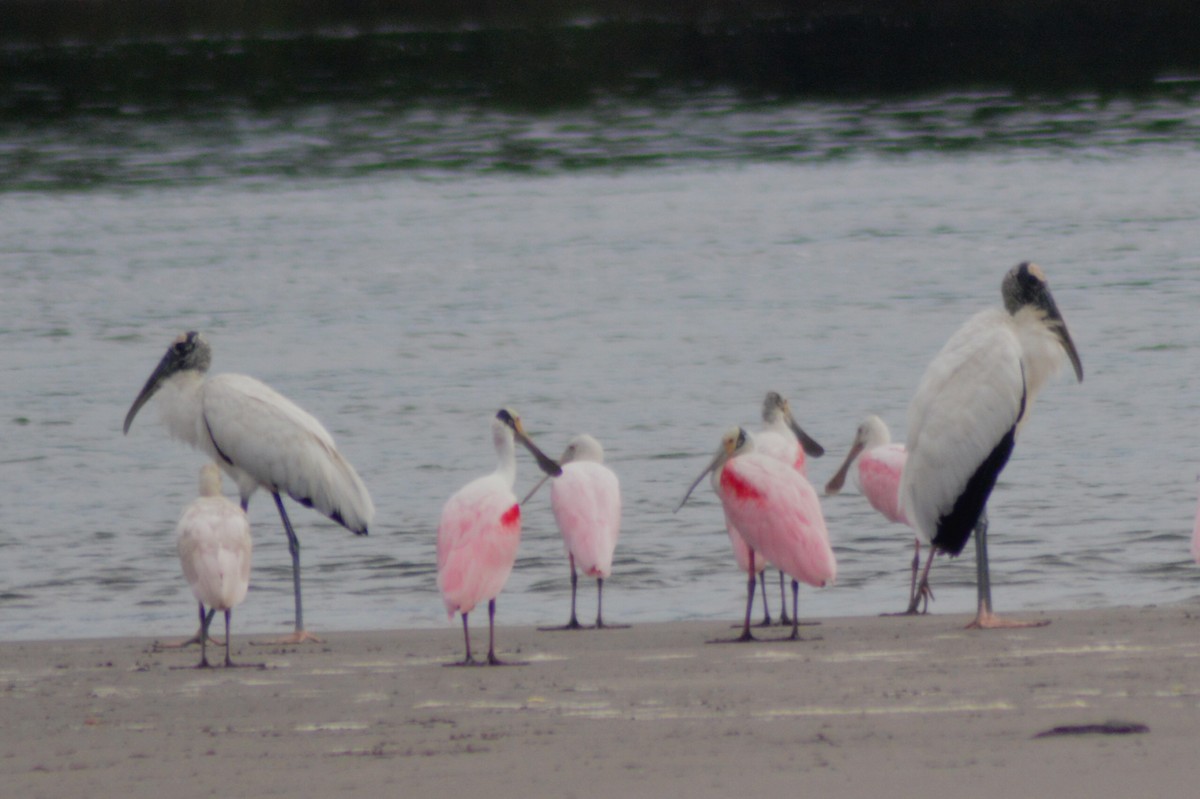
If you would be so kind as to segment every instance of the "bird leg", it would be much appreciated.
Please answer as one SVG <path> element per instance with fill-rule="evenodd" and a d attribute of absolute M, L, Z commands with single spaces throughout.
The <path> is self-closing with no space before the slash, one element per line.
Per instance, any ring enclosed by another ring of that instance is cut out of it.
<path fill-rule="evenodd" d="M 206 644 L 208 637 L 208 628 L 215 613 L 215 609 L 210 609 L 203 617 L 200 635 L 200 641 L 202 653 L 200 661 L 196 668 L 209 668 L 210 666 L 206 656 Z M 228 645 L 228 635 L 225 643 Z M 201 606 L 202 611 L 204 606 Z"/>
<path fill-rule="evenodd" d="M 981 514 L 974 531 L 975 535 L 977 566 L 977 583 L 978 605 L 977 615 L 973 621 L 967 625 L 967 629 L 1008 629 L 1047 626 L 1050 620 L 1031 621 L 1011 620 L 999 616 L 993 613 L 990 585 L 990 578 L 986 539 L 988 527 L 986 511 Z"/>
<path fill-rule="evenodd" d="M 282 499 L 277 492 L 272 495 L 284 526 L 288 540 L 289 550 L 292 559 L 295 617 L 294 632 L 290 635 L 269 643 L 279 644 L 322 643 L 322 639 L 306 631 L 304 627 L 301 591 L 300 560 L 300 544 L 287 515 Z"/>
<path fill-rule="evenodd" d="M 197 632 L 190 638 L 180 642 L 164 643 L 155 641 L 152 647 L 153 652 L 166 649 L 177 649 L 184 648 L 193 644 L 200 644 L 202 640 L 205 612 L 203 605 L 198 603 L 199 609 L 199 626 Z M 222 643 L 214 639 L 210 636 L 208 640 L 215 645 L 219 645 Z"/>
<path fill-rule="evenodd" d="M 791 582 L 793 599 L 792 618 L 792 631 L 789 640 L 802 640 L 799 631 L 798 598 L 798 581 L 794 579 Z"/>
<path fill-rule="evenodd" d="M 931 547 L 927 557 L 926 564 L 918 581 L 917 574 L 919 564 L 920 542 L 918 538 L 914 545 L 913 574 L 913 581 L 910 591 L 910 603 L 903 615 L 927 614 L 929 601 L 934 598 L 928 582 L 928 576 L 936 551 Z"/>
<path fill-rule="evenodd" d="M 602 619 L 602 592 L 604 580 L 602 577 L 597 577 L 597 610 L 596 629 L 627 629 L 631 625 L 623 624 L 605 624 Z"/>
<path fill-rule="evenodd" d="M 582 625 L 578 621 L 576 613 L 577 584 L 578 578 L 573 555 L 569 555 L 571 591 L 571 605 L 570 618 L 565 629 L 581 629 Z"/>
<path fill-rule="evenodd" d="M 773 622 L 770 613 L 769 608 L 768 591 L 767 582 L 764 578 L 761 582 L 761 588 L 763 611 L 764 614 L 762 622 L 757 626 L 761 627 L 770 627 Z"/>
<path fill-rule="evenodd" d="M 584 629 L 577 619 L 576 608 L 577 586 L 578 579 L 573 556 L 568 553 L 570 569 L 571 593 L 571 604 L 570 617 L 568 622 L 565 626 L 545 627 L 537 628 L 542 631 L 571 630 L 575 630 Z"/>
<path fill-rule="evenodd" d="M 781 597 L 780 625 L 785 626 L 792 622 L 788 619 L 787 607 L 787 599 L 785 583 L 785 574 L 780 570 L 779 578 Z"/>
<path fill-rule="evenodd" d="M 489 625 L 489 649 L 486 664 L 490 666 L 509 665 L 526 665 L 524 662 L 502 661 L 495 655 L 494 646 L 494 624 L 495 608 L 496 602 L 494 598 L 488 601 Z"/>
<path fill-rule="evenodd" d="M 235 666 L 230 657 L 230 635 L 231 613 L 231 609 L 225 609 L 224 614 L 226 638 L 225 639 L 225 667 L 231 667 Z"/>

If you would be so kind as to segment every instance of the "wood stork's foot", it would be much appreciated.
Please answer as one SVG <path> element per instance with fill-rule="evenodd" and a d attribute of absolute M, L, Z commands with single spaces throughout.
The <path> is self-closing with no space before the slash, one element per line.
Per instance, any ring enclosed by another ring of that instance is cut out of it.
<path fill-rule="evenodd" d="M 965 629 L 1013 629 L 1042 627 L 1050 624 L 1050 619 L 1033 621 L 1010 619 L 999 616 L 989 611 L 981 610 L 973 621 Z"/>
<path fill-rule="evenodd" d="M 289 635 L 269 641 L 259 642 L 254 642 L 254 645 L 268 646 L 269 645 L 294 645 L 306 643 L 320 644 L 325 643 L 323 639 L 305 630 L 298 630 Z"/>

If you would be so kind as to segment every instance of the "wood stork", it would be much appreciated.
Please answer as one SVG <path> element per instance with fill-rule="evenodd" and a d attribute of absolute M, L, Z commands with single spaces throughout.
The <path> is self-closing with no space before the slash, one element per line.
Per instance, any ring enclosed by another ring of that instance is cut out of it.
<path fill-rule="evenodd" d="M 519 417 L 510 409 L 501 409 L 492 421 L 492 433 L 499 464 L 494 472 L 471 481 L 448 499 L 443 508 L 437 534 L 437 583 L 450 619 L 456 611 L 461 614 L 466 648 L 465 658 L 458 665 L 474 665 L 467 617 L 477 604 L 487 600 L 489 616 L 489 638 L 488 665 L 503 665 L 494 652 L 495 600 L 509 577 L 515 561 L 521 531 L 521 513 L 513 489 L 516 471 L 515 439 L 519 439 L 535 458 L 540 468 L 551 477 L 563 473 L 558 464 L 543 454 L 525 432 Z"/>
<path fill-rule="evenodd" d="M 169 348 L 133 403 L 123 421 L 126 435 L 140 409 L 157 394 L 162 420 L 170 435 L 191 445 L 213 459 L 237 484 L 243 509 L 247 509 L 251 495 L 260 487 L 272 494 L 286 533 L 293 566 L 295 629 L 286 642 L 319 641 L 304 629 L 301 593 L 300 546 L 280 495 L 285 493 L 304 506 L 314 508 L 355 534 L 366 535 L 375 509 L 363 481 L 336 448 L 333 438 L 315 418 L 257 379 L 239 374 L 206 375 L 211 363 L 211 347 L 201 334 L 191 331 L 179 336 Z"/>
<path fill-rule="evenodd" d="M 873 414 L 867 416 L 858 427 L 852 445 L 839 469 L 825 486 L 825 495 L 830 496 L 840 493 L 852 465 L 858 464 L 855 474 L 860 491 L 873 508 L 891 522 L 910 525 L 900 506 L 899 490 L 902 472 L 907 456 L 904 444 L 892 442 L 889 429 L 881 418 Z M 911 615 L 927 611 L 928 602 L 932 595 L 928 585 L 928 568 L 932 558 L 927 563 L 926 572 L 918 585 L 921 541 L 914 536 L 914 551 L 909 605 L 903 615 Z M 924 610 L 918 610 L 923 599 L 925 606 Z"/>
<path fill-rule="evenodd" d="M 975 315 L 954 333 L 926 370 L 910 406 L 908 418 L 908 459 L 901 479 L 901 506 L 922 541 L 953 556 L 961 552 L 974 529 L 976 542 L 978 611 L 971 628 L 1027 626 L 1031 624 L 1005 620 L 993 614 L 988 565 L 986 503 L 1040 389 L 1068 357 L 1080 382 L 1084 378 L 1081 362 L 1064 320 L 1052 296 L 1041 268 L 1026 261 L 1009 270 L 1002 282 L 1003 309 L 985 310 Z"/>
<path fill-rule="evenodd" d="M 756 450 L 782 461 L 793 465 L 796 470 L 807 477 L 807 457 L 816 458 L 823 456 L 824 448 L 798 425 L 791 412 L 790 403 L 777 392 L 769 391 L 765 396 L 760 415 L 764 424 L 753 436 Z M 729 534 L 739 566 L 743 571 L 747 571 L 745 549 L 736 530 L 731 528 Z M 784 573 L 779 571 L 781 599 L 780 623 L 785 626 L 790 624 L 787 611 L 787 602 Z M 764 611 L 764 627 L 771 624 L 766 595 L 766 579 L 762 583 Z M 766 564 L 759 564 L 759 572 L 763 571 Z"/>
<path fill-rule="evenodd" d="M 820 588 L 836 578 L 836 565 L 817 494 L 805 477 L 790 465 L 754 450 L 753 436 L 742 428 L 733 428 L 726 432 L 712 461 L 691 485 L 677 509 L 682 507 L 701 480 L 710 473 L 712 485 L 723 505 L 727 522 L 735 526 L 745 540 L 750 550 L 747 606 L 740 641 L 755 640 L 749 631 L 755 590 L 755 558 L 760 555 L 793 578 L 793 611 L 791 639 L 798 640 L 798 581 Z"/>
<path fill-rule="evenodd" d="M 576 616 L 577 569 L 597 579 L 597 600 L 596 629 L 622 627 L 627 625 L 605 625 L 602 618 L 602 592 L 604 580 L 611 575 L 613 558 L 620 530 L 621 504 L 619 481 L 615 473 L 604 464 L 603 446 L 591 435 L 583 433 L 572 438 L 559 461 L 563 473 L 554 479 L 551 488 L 551 507 L 569 559 L 571 590 L 571 606 L 569 622 L 563 627 L 542 629 L 583 629 Z M 549 477 L 545 476 L 521 502 L 526 503 Z"/>
<path fill-rule="evenodd" d="M 199 496 L 186 507 L 176 527 L 177 548 L 183 573 L 199 605 L 201 657 L 198 667 L 207 668 L 206 646 L 209 627 L 216 611 L 223 611 L 225 620 L 225 666 L 234 666 L 230 654 L 230 626 L 232 609 L 243 601 L 247 593 L 251 566 L 252 543 L 249 523 L 244 510 L 221 495 L 221 474 L 216 464 L 208 463 L 200 471 Z"/>

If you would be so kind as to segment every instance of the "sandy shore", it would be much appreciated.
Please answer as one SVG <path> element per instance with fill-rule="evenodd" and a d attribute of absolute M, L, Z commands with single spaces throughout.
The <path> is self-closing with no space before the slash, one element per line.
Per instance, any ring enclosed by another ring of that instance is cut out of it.
<path fill-rule="evenodd" d="M 791 795 L 919 797 L 1195 796 L 1200 771 L 1200 613 L 1189 607 L 1047 613 L 1049 627 L 1013 631 L 965 632 L 966 617 L 830 619 L 802 630 L 810 641 L 718 645 L 705 641 L 732 632 L 720 623 L 651 624 L 622 630 L 555 632 L 505 627 L 498 632 L 500 653 L 529 663 L 505 668 L 444 668 L 460 656 L 460 629 L 328 634 L 324 645 L 260 646 L 234 632 L 235 659 L 263 667 L 196 671 L 197 650 L 156 651 L 150 639 L 0 643 L 0 783 L 11 797 L 348 796 L 730 796 L 739 791 L 789 791 Z M 1146 725 L 1144 733 L 1034 736 L 1061 726 L 1115 721 Z M 475 646 L 487 646 L 483 627 Z"/>

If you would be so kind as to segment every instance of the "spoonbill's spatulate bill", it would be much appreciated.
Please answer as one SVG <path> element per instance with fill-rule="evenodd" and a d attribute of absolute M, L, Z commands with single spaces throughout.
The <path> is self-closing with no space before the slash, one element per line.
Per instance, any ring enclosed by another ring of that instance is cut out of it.
<path fill-rule="evenodd" d="M 252 542 L 249 523 L 244 510 L 221 495 L 221 474 L 216 464 L 206 464 L 200 471 L 200 496 L 186 507 L 176 527 L 177 548 L 183 573 L 199 605 L 201 628 L 199 636 L 201 647 L 200 667 L 209 667 L 206 652 L 209 626 L 216 611 L 223 611 L 225 620 L 225 666 L 233 666 L 230 654 L 230 629 L 232 609 L 241 603 L 247 594 L 251 565 Z"/>
<path fill-rule="evenodd" d="M 256 378 L 235 374 L 207 375 L 211 360 L 211 347 L 201 335 L 193 331 L 179 336 L 167 351 L 130 408 L 123 424 L 127 434 L 139 410 L 155 395 L 168 433 L 206 454 L 237 483 L 243 509 L 247 508 L 251 496 L 259 487 L 272 494 L 287 536 L 292 560 L 295 616 L 294 634 L 287 641 L 317 640 L 304 629 L 300 574 L 300 545 L 283 504 L 281 493 L 315 509 L 356 534 L 366 535 L 374 513 L 374 506 L 362 480 L 337 449 L 330 433 L 312 416 Z"/>
<path fill-rule="evenodd" d="M 603 581 L 611 575 L 614 554 L 620 531 L 621 505 L 619 481 L 615 473 L 605 465 L 603 447 L 593 436 L 583 433 L 572 438 L 560 460 L 562 474 L 554 479 L 551 486 L 551 507 L 569 559 L 571 587 L 571 609 L 568 623 L 564 627 L 543 629 L 582 629 L 576 614 L 578 571 L 597 579 L 597 602 L 596 629 L 625 625 L 604 625 L 602 614 Z M 524 505 L 548 477 L 538 483 L 523 500 Z"/>
<path fill-rule="evenodd" d="M 496 598 L 506 583 L 515 562 L 521 532 L 521 511 L 513 490 L 516 472 L 515 440 L 519 440 L 533 454 L 543 472 L 555 478 L 562 473 L 561 468 L 538 448 L 525 432 L 519 417 L 511 410 L 501 409 L 492 421 L 492 435 L 498 461 L 495 471 L 470 482 L 449 498 L 443 508 L 437 534 L 437 559 L 438 583 L 448 615 L 461 614 L 465 641 L 465 658 L 459 665 L 476 664 L 471 652 L 468 615 L 480 602 L 487 601 L 489 614 L 489 648 L 486 664 L 502 665 L 494 652 L 494 623 Z"/>
<path fill-rule="evenodd" d="M 901 506 L 922 541 L 953 556 L 960 553 L 974 530 L 976 540 L 978 611 L 972 627 L 1031 626 L 1027 623 L 1004 620 L 993 614 L 988 564 L 986 506 L 999 474 L 1005 466 L 1035 398 L 1047 379 L 1069 359 L 1079 382 L 1084 378 L 1080 358 L 1040 267 L 1027 261 L 1009 270 L 1002 282 L 1003 309 L 984 310 L 967 321 L 950 339 L 928 367 L 908 410 L 908 457 L 901 480 Z"/>
<path fill-rule="evenodd" d="M 762 556 L 796 581 L 819 587 L 832 583 L 836 576 L 836 564 L 817 495 L 807 479 L 790 465 L 755 451 L 752 436 L 742 428 L 733 428 L 726 432 L 712 461 L 688 489 L 680 508 L 704 477 L 711 473 L 713 489 L 721 500 L 728 523 L 735 525 L 750 549 L 751 568 L 749 574 L 747 604 L 741 641 L 755 640 L 749 631 L 755 588 L 755 559 Z M 791 638 L 799 639 L 797 607 L 798 584 L 793 584 L 794 613 Z"/>

